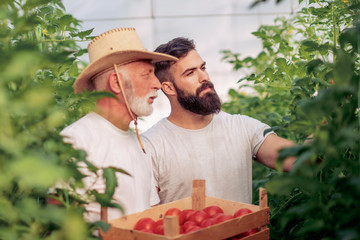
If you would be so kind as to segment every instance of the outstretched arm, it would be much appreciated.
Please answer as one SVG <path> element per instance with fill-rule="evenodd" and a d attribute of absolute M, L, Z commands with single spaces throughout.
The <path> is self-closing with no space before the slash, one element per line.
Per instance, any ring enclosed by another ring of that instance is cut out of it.
<path fill-rule="evenodd" d="M 291 147 L 297 145 L 293 142 L 289 140 L 280 137 L 274 134 L 270 134 L 270 135 L 266 137 L 266 138 L 258 150 L 257 154 L 256 155 L 256 160 L 266 166 L 273 169 L 276 169 L 276 162 L 278 158 L 280 150 L 289 147 Z M 297 157 L 289 157 L 284 160 L 283 165 L 283 171 L 290 171 L 294 162 L 295 162 L 296 158 Z"/>

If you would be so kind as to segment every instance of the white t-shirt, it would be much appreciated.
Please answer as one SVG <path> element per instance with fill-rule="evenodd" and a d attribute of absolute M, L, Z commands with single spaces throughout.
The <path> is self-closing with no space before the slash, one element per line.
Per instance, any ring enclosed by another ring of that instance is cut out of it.
<path fill-rule="evenodd" d="M 126 214 L 142 211 L 150 207 L 150 202 L 155 203 L 159 202 L 152 173 L 151 160 L 149 154 L 144 154 L 140 147 L 135 134 L 129 131 L 124 131 L 116 127 L 98 114 L 91 112 L 67 127 L 61 131 L 60 135 L 64 137 L 64 142 L 72 144 L 74 149 L 83 150 L 87 153 L 87 160 L 100 169 L 98 173 L 102 173 L 101 168 L 114 167 L 123 169 L 132 175 L 130 176 L 120 173 L 116 173 L 117 181 L 118 185 L 115 190 L 113 198 L 124 208 Z M 81 168 L 81 173 L 88 175 L 83 180 L 86 189 L 95 189 L 102 193 L 105 191 L 105 180 L 96 178 L 95 174 L 84 168 Z M 85 215 L 85 219 L 89 221 L 96 221 L 100 220 L 100 205 L 97 203 L 89 203 L 86 207 L 89 213 Z M 121 212 L 117 209 L 108 209 L 108 219 L 111 220 L 122 216 Z"/>
<path fill-rule="evenodd" d="M 247 203 L 251 203 L 252 193 L 252 160 L 264 140 L 269 133 L 264 136 L 264 130 L 271 127 L 255 119 L 242 115 L 231 115 L 221 111 L 219 114 L 215 114 L 212 120 L 206 127 L 196 130 L 184 129 L 173 124 L 164 118 L 143 134 L 143 138 L 146 151 L 151 153 L 153 164 L 153 168 L 156 186 L 160 188 L 160 203 L 165 203 L 191 196 L 192 192 L 192 179 L 206 179 L 206 195 L 219 198 Z"/>

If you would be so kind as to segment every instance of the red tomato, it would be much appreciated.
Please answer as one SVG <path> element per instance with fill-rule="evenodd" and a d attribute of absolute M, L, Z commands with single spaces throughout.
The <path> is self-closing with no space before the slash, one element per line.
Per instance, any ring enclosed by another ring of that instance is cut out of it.
<path fill-rule="evenodd" d="M 180 215 L 182 211 L 177 208 L 171 208 L 167 210 L 165 214 L 165 216 L 178 216 L 179 220 L 179 225 L 183 224 L 181 222 Z"/>
<path fill-rule="evenodd" d="M 139 219 L 134 228 L 136 230 L 144 230 L 142 229 L 152 230 L 155 223 L 155 221 L 153 219 L 147 217 Z"/>
<path fill-rule="evenodd" d="M 197 225 L 201 225 L 200 224 L 204 219 L 209 218 L 209 215 L 203 211 L 202 210 L 198 210 L 196 211 L 190 215 L 189 219 L 190 221 L 194 221 Z"/>
<path fill-rule="evenodd" d="M 233 216 L 228 214 L 220 213 L 218 214 L 213 218 L 215 222 L 215 224 L 217 224 L 228 220 L 233 219 Z"/>
<path fill-rule="evenodd" d="M 185 233 L 187 229 L 192 226 L 197 226 L 197 224 L 195 222 L 191 221 L 186 221 L 183 225 L 183 230 Z"/>
<path fill-rule="evenodd" d="M 204 219 L 200 224 L 200 227 L 204 228 L 212 225 L 215 224 L 215 219 L 213 218 L 206 218 L 208 219 Z"/>
<path fill-rule="evenodd" d="M 186 233 L 197 231 L 203 229 L 199 226 L 191 226 L 185 230 L 185 234 Z"/>
<path fill-rule="evenodd" d="M 140 230 L 139 231 L 150 233 L 155 233 L 150 229 L 142 229 Z"/>
<path fill-rule="evenodd" d="M 234 217 L 238 217 L 248 214 L 253 212 L 249 209 L 247 208 L 246 208 L 242 208 L 240 209 L 234 213 Z"/>
<path fill-rule="evenodd" d="M 165 216 L 179 216 L 181 212 L 182 211 L 177 208 L 170 208 L 166 211 Z"/>
<path fill-rule="evenodd" d="M 164 220 L 162 219 L 160 219 L 154 223 L 153 228 L 155 228 L 160 225 L 164 225 Z"/>
<path fill-rule="evenodd" d="M 59 201 L 55 199 L 51 198 L 46 198 L 46 204 L 51 205 L 60 205 L 63 204 Z"/>
<path fill-rule="evenodd" d="M 259 231 L 257 230 L 259 229 L 255 228 L 250 230 L 249 230 L 238 235 L 238 239 L 240 239 L 253 234 Z"/>
<path fill-rule="evenodd" d="M 179 229 L 180 234 L 183 234 L 184 232 L 184 228 L 182 224 L 181 226 L 180 224 Z"/>
<path fill-rule="evenodd" d="M 179 216 L 179 224 L 181 225 L 185 223 L 187 221 L 188 221 L 190 215 L 196 211 L 192 209 L 185 209 L 183 210 L 182 210 Z"/>
<path fill-rule="evenodd" d="M 164 225 L 158 225 L 154 227 L 153 232 L 153 233 L 161 235 L 164 235 Z"/>
<path fill-rule="evenodd" d="M 212 217 L 217 214 L 220 213 L 224 213 L 222 209 L 218 206 L 214 205 L 213 206 L 209 206 L 203 209 L 203 211 L 207 213 L 210 217 Z"/>

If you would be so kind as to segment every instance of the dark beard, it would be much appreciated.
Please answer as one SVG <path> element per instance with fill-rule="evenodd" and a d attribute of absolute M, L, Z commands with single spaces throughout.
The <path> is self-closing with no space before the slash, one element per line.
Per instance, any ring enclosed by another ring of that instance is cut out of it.
<path fill-rule="evenodd" d="M 205 116 L 214 113 L 218 113 L 221 109 L 221 102 L 219 97 L 215 91 L 212 82 L 206 82 L 200 86 L 196 91 L 196 95 L 188 95 L 182 90 L 174 83 L 174 86 L 177 92 L 177 98 L 180 104 L 183 108 L 192 112 L 198 114 Z M 202 90 L 208 87 L 210 88 L 215 92 L 208 92 L 202 97 L 199 96 Z"/>

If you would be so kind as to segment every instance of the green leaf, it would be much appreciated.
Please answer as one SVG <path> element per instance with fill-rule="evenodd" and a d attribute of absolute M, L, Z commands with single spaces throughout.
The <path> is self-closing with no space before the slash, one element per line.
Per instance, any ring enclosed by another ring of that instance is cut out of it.
<path fill-rule="evenodd" d="M 276 64 L 281 71 L 287 72 L 288 68 L 287 62 L 285 58 L 277 58 L 276 60 Z"/>
<path fill-rule="evenodd" d="M 117 186 L 117 180 L 114 169 L 106 168 L 104 169 L 103 170 L 103 177 L 105 178 L 106 182 L 106 186 L 105 195 L 112 197 L 115 191 L 115 189 Z"/>
<path fill-rule="evenodd" d="M 357 29 L 353 28 L 349 28 L 344 30 L 339 37 L 339 42 L 342 48 L 346 48 L 347 44 L 351 46 L 351 51 L 356 52 L 358 48 L 359 37 L 359 33 Z"/>
<path fill-rule="evenodd" d="M 315 71 L 315 69 L 322 65 L 323 63 L 324 62 L 319 59 L 314 59 L 307 63 L 306 68 L 307 66 L 307 73 L 309 74 Z"/>
<path fill-rule="evenodd" d="M 13 162 L 10 166 L 9 170 L 13 178 L 18 180 L 19 184 L 22 188 L 49 188 L 56 183 L 57 179 L 61 178 L 64 173 L 61 169 L 54 165 L 50 162 L 35 156 L 27 156 Z"/>
<path fill-rule="evenodd" d="M 93 223 L 96 227 L 100 229 L 104 232 L 106 233 L 110 228 L 111 225 L 103 221 L 97 221 Z"/>
<path fill-rule="evenodd" d="M 291 170 L 291 171 L 296 172 L 305 162 L 309 161 L 313 157 L 315 153 L 311 151 L 306 151 L 299 155 L 299 156 L 296 160 Z"/>
<path fill-rule="evenodd" d="M 301 47 L 304 51 L 311 52 L 317 51 L 319 47 L 317 43 L 313 41 L 309 40 L 304 40 L 303 42 L 302 40 Z"/>
<path fill-rule="evenodd" d="M 78 33 L 78 37 L 83 40 L 83 39 L 89 35 L 93 32 L 94 28 L 84 31 L 82 31 Z"/>
<path fill-rule="evenodd" d="M 126 175 L 131 176 L 131 174 L 124 170 L 120 168 L 111 167 L 107 167 L 110 169 L 114 171 L 114 172 L 118 172 Z"/>
<path fill-rule="evenodd" d="M 66 219 L 64 223 L 64 230 L 65 234 L 64 239 L 76 239 L 83 240 L 87 239 L 87 226 L 81 217 L 77 215 L 73 214 L 69 214 Z"/>

